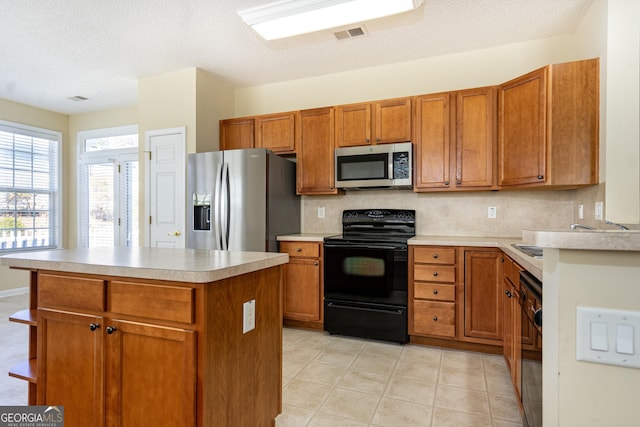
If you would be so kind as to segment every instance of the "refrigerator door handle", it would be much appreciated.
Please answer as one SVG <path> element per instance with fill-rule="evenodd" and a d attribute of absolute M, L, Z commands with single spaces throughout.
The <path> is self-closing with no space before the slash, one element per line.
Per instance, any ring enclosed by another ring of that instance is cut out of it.
<path fill-rule="evenodd" d="M 222 249 L 221 236 L 222 238 L 220 218 L 221 210 L 221 201 L 222 171 L 222 164 L 218 164 L 216 171 L 215 179 L 214 198 L 213 202 L 214 216 L 214 235 L 215 249 Z"/>
<path fill-rule="evenodd" d="M 221 188 L 222 198 L 221 208 L 222 214 L 220 217 L 222 236 L 221 234 L 222 248 L 224 250 L 228 250 L 229 246 L 230 218 L 230 193 L 229 170 L 229 164 L 226 162 L 223 163 L 221 178 L 222 178 Z"/>

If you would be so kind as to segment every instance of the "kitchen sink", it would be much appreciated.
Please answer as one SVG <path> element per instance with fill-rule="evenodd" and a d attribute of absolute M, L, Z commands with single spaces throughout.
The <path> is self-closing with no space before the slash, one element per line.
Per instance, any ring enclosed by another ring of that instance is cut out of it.
<path fill-rule="evenodd" d="M 542 259 L 543 257 L 543 251 L 541 247 L 537 246 L 522 244 L 512 244 L 512 246 L 527 255 L 538 259 Z"/>

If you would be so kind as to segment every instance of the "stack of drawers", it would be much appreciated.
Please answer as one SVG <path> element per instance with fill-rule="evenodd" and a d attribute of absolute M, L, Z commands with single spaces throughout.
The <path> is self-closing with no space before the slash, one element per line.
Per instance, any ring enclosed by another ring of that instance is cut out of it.
<path fill-rule="evenodd" d="M 413 321 L 411 335 L 417 335 L 447 337 L 456 337 L 456 309 L 455 305 L 456 295 L 456 248 L 446 247 L 415 246 L 413 250 L 413 293 Z"/>

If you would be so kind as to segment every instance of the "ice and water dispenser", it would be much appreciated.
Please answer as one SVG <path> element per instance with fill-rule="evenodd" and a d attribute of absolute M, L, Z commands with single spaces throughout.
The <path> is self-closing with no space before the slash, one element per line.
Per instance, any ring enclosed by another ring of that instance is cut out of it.
<path fill-rule="evenodd" d="M 194 223 L 194 231 L 211 230 L 211 194 L 197 193 L 193 193 L 193 207 Z"/>

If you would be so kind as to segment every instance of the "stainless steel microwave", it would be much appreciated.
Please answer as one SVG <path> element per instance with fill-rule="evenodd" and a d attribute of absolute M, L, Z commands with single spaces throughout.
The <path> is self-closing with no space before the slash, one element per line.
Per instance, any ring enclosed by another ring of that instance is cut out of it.
<path fill-rule="evenodd" d="M 335 151 L 335 180 L 337 188 L 351 189 L 372 188 L 412 188 L 412 142 L 405 143 L 386 144 L 338 148 Z"/>

